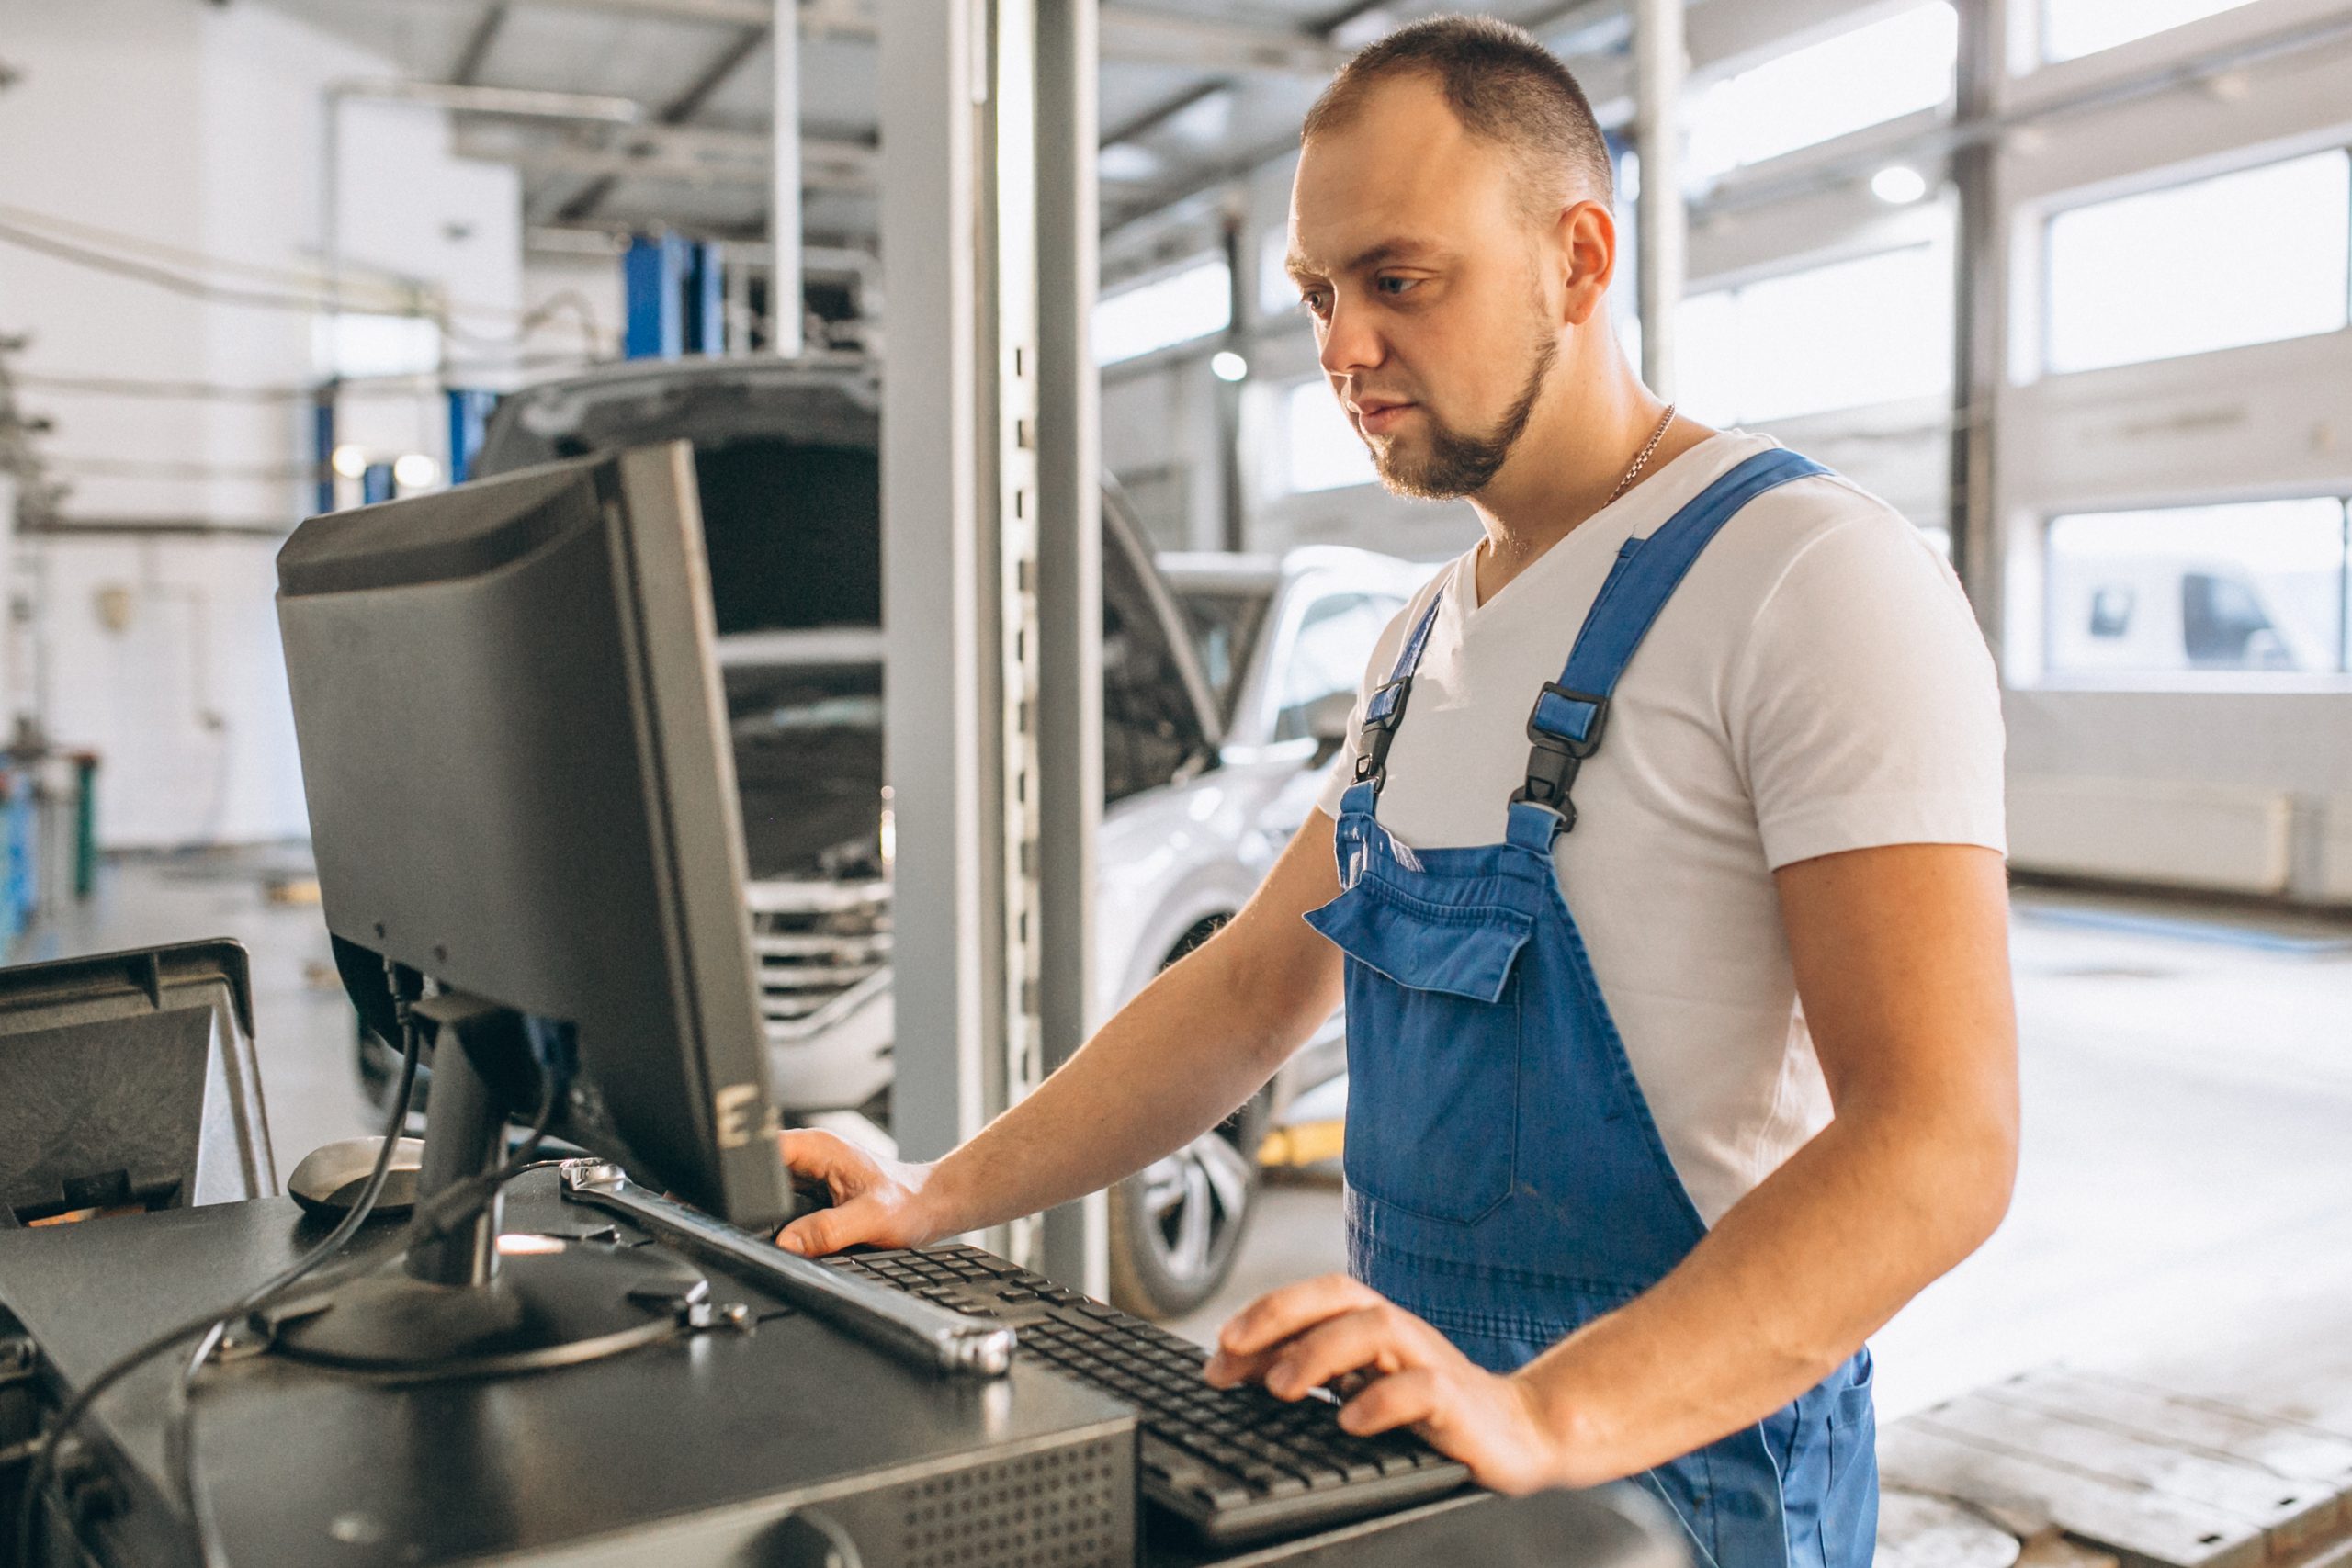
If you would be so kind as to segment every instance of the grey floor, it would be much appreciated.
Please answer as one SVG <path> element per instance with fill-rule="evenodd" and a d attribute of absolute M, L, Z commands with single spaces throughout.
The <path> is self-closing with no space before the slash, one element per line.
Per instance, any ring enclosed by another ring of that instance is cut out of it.
<path fill-rule="evenodd" d="M 2061 1359 L 2093 1364 L 2246 1350 L 2276 1322 L 2329 1302 L 2352 1303 L 2352 927 L 2038 893 L 2020 894 L 2013 937 L 2023 1036 L 2026 1141 L 2018 1195 L 2007 1224 L 1984 1250 L 1905 1310 L 1876 1339 L 1882 1409 L 1894 1416 L 2026 1367 Z M 300 851 L 130 861 L 108 866 L 95 899 L 28 939 L 16 956 L 29 959 L 227 934 L 253 952 L 259 1052 L 280 1173 L 317 1143 L 373 1129 L 353 1074 L 349 1014 L 334 984 L 317 908 L 265 898 L 266 874 L 300 868 Z M 1281 1282 L 1342 1267 L 1336 1179 L 1310 1173 L 1271 1185 L 1227 1290 L 1177 1327 L 1205 1340 L 1230 1312 Z"/>

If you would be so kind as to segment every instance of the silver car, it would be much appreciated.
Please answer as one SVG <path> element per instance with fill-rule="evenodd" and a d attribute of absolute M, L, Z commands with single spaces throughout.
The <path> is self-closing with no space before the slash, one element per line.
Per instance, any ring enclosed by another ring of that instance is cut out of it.
<path fill-rule="evenodd" d="M 882 752 L 883 647 L 876 381 L 870 367 L 722 359 L 630 363 L 529 388 L 502 400 L 475 471 L 493 474 L 556 457 L 682 436 L 694 442 L 744 826 L 751 909 L 776 1091 L 793 1118 L 888 1150 L 892 1064 L 890 818 Z M 1098 1000 L 1106 1014 L 1238 911 L 1312 805 L 1373 642 L 1427 570 L 1363 551 L 1314 547 L 1283 558 L 1150 555 L 1115 491 L 1104 496 L 1102 662 L 1105 807 L 1098 859 Z M 1113 1292 L 1130 1311 L 1167 1315 L 1197 1306 L 1224 1279 L 1252 1206 L 1259 1145 L 1276 1117 L 1344 1067 L 1336 1018 L 1241 1113 L 1114 1191 Z"/>

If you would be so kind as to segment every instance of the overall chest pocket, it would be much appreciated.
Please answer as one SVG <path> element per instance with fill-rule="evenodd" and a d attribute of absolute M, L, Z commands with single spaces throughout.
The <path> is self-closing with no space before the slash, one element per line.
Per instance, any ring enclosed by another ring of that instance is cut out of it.
<path fill-rule="evenodd" d="M 1510 1194 L 1515 1175 L 1522 1020 L 1518 959 L 1532 931 L 1529 918 L 1511 910 L 1455 908 L 1419 900 L 1374 877 L 1365 877 L 1307 919 L 1347 954 L 1347 1052 L 1350 1074 L 1344 1159 L 1347 1182 L 1363 1194 L 1429 1219 L 1467 1224 L 1486 1216 Z"/>

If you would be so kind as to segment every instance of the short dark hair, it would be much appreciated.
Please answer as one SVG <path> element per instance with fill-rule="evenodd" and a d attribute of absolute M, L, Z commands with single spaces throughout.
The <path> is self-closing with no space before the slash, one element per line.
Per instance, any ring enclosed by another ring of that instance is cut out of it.
<path fill-rule="evenodd" d="M 1453 112 L 1470 134 L 1510 150 L 1531 180 L 1530 205 L 1540 213 L 1555 210 L 1566 192 L 1581 184 L 1607 202 L 1614 187 L 1608 144 L 1581 86 L 1565 64 L 1524 28 L 1490 17 L 1448 14 L 1410 23 L 1362 50 L 1344 64 L 1308 111 L 1302 129 L 1302 142 L 1356 119 L 1372 90 L 1384 83 L 1415 74 L 1434 78 Z"/>

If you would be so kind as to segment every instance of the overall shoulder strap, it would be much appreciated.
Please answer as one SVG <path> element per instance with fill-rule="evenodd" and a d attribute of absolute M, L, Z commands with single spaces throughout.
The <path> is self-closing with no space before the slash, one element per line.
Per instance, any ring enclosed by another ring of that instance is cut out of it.
<path fill-rule="evenodd" d="M 1793 452 L 1777 448 L 1746 459 L 1717 479 L 1650 536 L 1627 541 L 1580 629 L 1561 679 L 1544 687 L 1526 727 L 1532 748 L 1525 784 L 1512 799 L 1545 807 L 1560 815 L 1559 832 L 1572 828 L 1576 819 L 1568 793 L 1580 763 L 1599 749 L 1613 689 L 1656 620 L 1705 546 L 1750 501 L 1774 487 L 1830 470 Z"/>
<path fill-rule="evenodd" d="M 1435 593 L 1401 648 L 1389 679 L 1373 691 L 1367 701 L 1353 775 L 1356 789 L 1368 785 L 1374 797 L 1385 783 L 1385 759 L 1396 730 L 1402 718 L 1411 685 L 1442 602 L 1442 587 Z"/>

